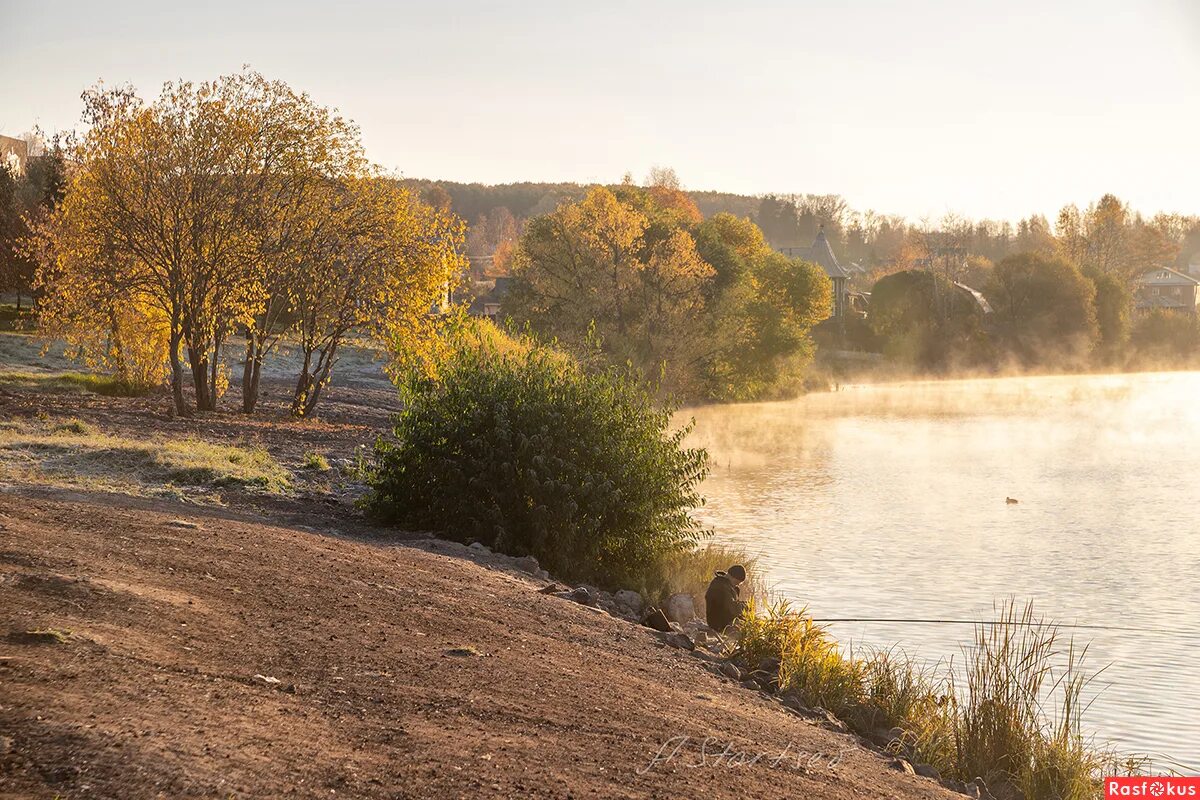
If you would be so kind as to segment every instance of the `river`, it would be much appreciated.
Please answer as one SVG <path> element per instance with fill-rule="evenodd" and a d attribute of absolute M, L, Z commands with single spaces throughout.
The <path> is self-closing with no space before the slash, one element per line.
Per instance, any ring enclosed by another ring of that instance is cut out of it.
<path fill-rule="evenodd" d="M 1102 673 L 1091 684 L 1085 724 L 1123 751 L 1152 754 L 1158 767 L 1200 773 L 1200 669 L 1193 660 L 1200 648 L 1200 372 L 1124 375 L 1031 377 L 851 386 L 786 402 L 716 406 L 685 410 L 697 422 L 691 441 L 709 448 L 713 466 L 701 515 L 716 530 L 716 540 L 740 545 L 758 556 L 776 590 L 820 618 L 979 620 L 992 618 L 994 604 L 1009 597 L 1033 601 L 1038 613 L 1065 624 L 1108 627 L 1071 630 L 1078 644 L 1090 643 L 1087 664 Z M 930 661 L 960 659 L 973 631 L 969 625 L 915 623 L 831 623 L 831 630 L 844 644 L 897 645 Z"/>

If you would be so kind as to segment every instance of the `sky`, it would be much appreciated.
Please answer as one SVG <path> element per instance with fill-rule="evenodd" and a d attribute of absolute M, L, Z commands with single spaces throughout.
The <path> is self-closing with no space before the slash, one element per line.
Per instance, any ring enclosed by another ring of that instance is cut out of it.
<path fill-rule="evenodd" d="M 838 193 L 854 208 L 934 220 L 949 212 L 1011 221 L 1035 212 L 1051 216 L 1066 202 L 1084 205 L 1111 191 L 1143 212 L 1200 213 L 1200 0 L 1088 0 L 763 1 L 517 2 L 204 2 L 0 0 L 0 133 L 14 135 L 38 125 L 50 132 L 79 126 L 81 91 L 97 82 L 131 85 L 150 98 L 170 79 L 203 80 L 250 66 L 339 109 L 358 123 L 370 158 L 404 176 L 490 183 L 529 181 L 618 182 L 627 171 L 640 178 L 654 165 L 674 167 L 686 188 L 744 193 Z"/>

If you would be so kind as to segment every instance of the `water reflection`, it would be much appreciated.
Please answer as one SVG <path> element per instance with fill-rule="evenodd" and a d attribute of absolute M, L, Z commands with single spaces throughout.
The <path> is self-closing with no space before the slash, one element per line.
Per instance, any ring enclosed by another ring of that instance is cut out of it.
<path fill-rule="evenodd" d="M 1040 611 L 1062 622 L 1129 627 L 1137 631 L 1080 630 L 1076 638 L 1091 642 L 1090 663 L 1097 668 L 1111 663 L 1098 684 L 1107 685 L 1088 714 L 1092 726 L 1127 749 L 1167 753 L 1185 764 L 1200 766 L 1200 673 L 1189 661 L 1200 640 L 1194 629 L 1200 618 L 1200 525 L 1196 486 L 1200 478 L 1200 373 L 1172 373 L 1123 376 L 1041 377 L 852 387 L 791 402 L 688 409 L 697 421 L 693 442 L 709 447 L 714 460 L 702 514 L 723 539 L 759 553 L 777 587 L 821 617 L 987 619 L 997 598 L 1034 599 Z M 897 642 L 932 659 L 958 657 L 971 632 L 968 626 L 850 623 L 833 626 L 840 639 L 880 645 Z"/>

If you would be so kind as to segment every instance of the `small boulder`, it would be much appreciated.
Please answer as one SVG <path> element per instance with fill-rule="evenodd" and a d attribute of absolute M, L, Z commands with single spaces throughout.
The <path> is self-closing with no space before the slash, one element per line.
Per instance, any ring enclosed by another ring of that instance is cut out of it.
<path fill-rule="evenodd" d="M 669 645 L 681 649 L 690 651 L 694 650 L 695 645 L 691 638 L 684 633 L 680 632 L 663 633 L 660 638 Z"/>
<path fill-rule="evenodd" d="M 741 681 L 742 677 L 742 671 L 735 665 L 726 661 L 720 668 L 723 674 L 735 681 Z"/>
<path fill-rule="evenodd" d="M 479 553 L 484 553 L 484 554 L 492 552 L 487 546 L 480 542 L 476 541 L 471 543 L 468 547 L 469 549 Z"/>
<path fill-rule="evenodd" d="M 687 593 L 677 593 L 670 596 L 664 605 L 664 610 L 668 618 L 679 623 L 686 623 L 692 621 L 696 616 L 694 601 L 691 595 Z"/>
<path fill-rule="evenodd" d="M 771 691 L 777 686 L 777 675 L 760 669 L 751 672 L 748 676 L 762 686 L 764 690 Z"/>
<path fill-rule="evenodd" d="M 592 590 L 585 586 L 579 586 L 572 590 L 555 593 L 555 596 L 572 601 L 585 606 L 594 606 L 596 602 L 596 598 Z"/>
<path fill-rule="evenodd" d="M 916 774 L 937 781 L 941 780 L 940 772 L 933 766 L 927 763 L 916 764 L 914 768 Z"/>
<path fill-rule="evenodd" d="M 536 576 L 540 570 L 540 565 L 538 561 L 534 556 L 529 555 L 513 559 L 513 566 L 517 569 L 528 574 Z"/>
<path fill-rule="evenodd" d="M 640 613 L 643 607 L 643 599 L 639 593 L 631 590 L 619 590 L 613 596 L 614 602 L 630 610 L 635 614 Z"/>
<path fill-rule="evenodd" d="M 671 632 L 670 622 L 667 618 L 662 610 L 656 607 L 650 607 L 640 621 L 642 624 L 655 630 L 663 632 Z"/>
<path fill-rule="evenodd" d="M 802 704 L 794 694 L 785 694 L 780 699 L 784 706 L 798 713 L 805 714 L 811 710 Z"/>

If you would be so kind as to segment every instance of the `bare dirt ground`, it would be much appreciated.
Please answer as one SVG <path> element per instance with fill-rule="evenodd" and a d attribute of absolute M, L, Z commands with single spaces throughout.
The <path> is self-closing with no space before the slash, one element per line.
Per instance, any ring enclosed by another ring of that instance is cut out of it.
<path fill-rule="evenodd" d="M 954 796 L 932 781 L 896 772 L 883 755 L 708 670 L 702 659 L 665 645 L 647 629 L 536 591 L 541 585 L 525 575 L 480 566 L 466 548 L 372 528 L 357 515 L 350 499 L 314 477 L 286 498 L 233 494 L 220 506 L 17 484 L 0 479 L 0 798 L 569 797 L 929 798 Z M 373 384 L 335 386 L 320 422 L 294 423 L 282 411 L 283 382 L 269 389 L 267 411 L 249 419 L 234 412 L 180 420 L 166 413 L 166 397 L 128 399 L 0 388 L 0 422 L 38 416 L 75 417 L 122 436 L 192 436 L 225 443 L 258 443 L 289 469 L 314 448 L 339 457 L 372 440 L 396 405 L 394 392 Z"/>

